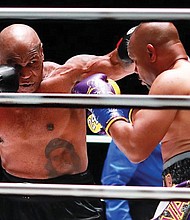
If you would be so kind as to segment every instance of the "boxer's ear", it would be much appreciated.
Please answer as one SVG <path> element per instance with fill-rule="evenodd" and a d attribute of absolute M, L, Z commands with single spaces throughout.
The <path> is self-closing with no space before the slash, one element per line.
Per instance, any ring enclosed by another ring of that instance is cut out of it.
<path fill-rule="evenodd" d="M 40 53 L 42 57 L 43 62 L 44 60 L 44 55 L 43 48 L 43 44 L 41 42 L 40 47 Z"/>
<path fill-rule="evenodd" d="M 147 52 L 151 62 L 152 62 L 152 63 L 156 61 L 156 51 L 153 45 L 152 44 L 148 44 L 147 47 Z"/>

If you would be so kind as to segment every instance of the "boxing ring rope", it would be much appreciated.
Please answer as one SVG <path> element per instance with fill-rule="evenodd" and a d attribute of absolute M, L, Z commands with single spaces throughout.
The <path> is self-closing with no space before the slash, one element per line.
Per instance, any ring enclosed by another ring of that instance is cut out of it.
<path fill-rule="evenodd" d="M 34 93 L 0 93 L 0 107 L 37 107 L 60 108 L 92 108 L 113 107 L 122 108 L 131 107 L 135 108 L 158 109 L 190 109 L 190 96 L 180 95 L 179 96 L 169 95 L 161 96 L 163 95 L 115 95 L 101 95 L 69 94 Z"/>
<path fill-rule="evenodd" d="M 86 138 L 87 143 L 110 143 L 112 139 L 110 136 L 104 135 L 87 135 Z"/>
<path fill-rule="evenodd" d="M 57 184 L 38 184 L 32 183 L 34 184 L 28 183 L 0 183 L 0 194 L 5 195 L 3 194 L 10 195 L 33 195 L 54 196 L 77 197 L 86 197 L 108 199 L 156 199 L 165 201 L 172 200 L 178 200 L 183 199 L 190 200 L 190 192 L 189 188 L 184 188 L 162 187 L 154 187 L 132 186 L 114 186 L 92 185 L 79 185 Z"/>
<path fill-rule="evenodd" d="M 8 7 L 0 7 L 0 19 L 64 19 L 69 20 L 67 19 L 82 20 L 97 20 L 101 19 L 122 20 L 132 20 L 157 19 L 162 20 L 183 19 L 190 20 L 190 8 L 180 8 L 182 9 L 176 8 L 22 8 L 16 7 L 12 8 Z"/>
<path fill-rule="evenodd" d="M 47 107 L 51 107 L 55 108 L 59 107 L 70 108 L 90 108 L 94 107 L 98 108 L 103 107 L 121 107 L 121 108 L 125 107 L 148 108 L 165 109 L 172 108 L 185 109 L 190 108 L 190 96 L 163 96 L 131 95 L 122 95 L 118 96 L 108 95 L 104 96 L 100 95 L 68 94 L 49 94 L 43 93 L 37 94 L 7 93 L 0 93 L 0 106 L 3 107 Z M 87 135 L 87 143 L 110 143 L 111 139 L 110 137 L 103 135 Z"/>

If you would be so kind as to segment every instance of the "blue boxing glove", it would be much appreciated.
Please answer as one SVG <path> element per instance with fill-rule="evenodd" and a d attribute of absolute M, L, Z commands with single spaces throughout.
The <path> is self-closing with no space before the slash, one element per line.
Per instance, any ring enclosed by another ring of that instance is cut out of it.
<path fill-rule="evenodd" d="M 96 119 L 102 126 L 107 134 L 109 135 L 109 129 L 112 124 L 116 121 L 119 120 L 123 120 L 129 123 L 133 121 L 131 119 L 133 109 L 124 109 L 108 108 L 104 108 L 102 109 L 92 109 L 92 113 L 95 115 Z"/>
<path fill-rule="evenodd" d="M 15 67 L 8 65 L 0 65 L 0 92 L 17 92 L 17 91 L 19 87 L 19 67 Z"/>
<path fill-rule="evenodd" d="M 72 92 L 72 93 L 79 94 L 101 94 L 105 95 L 116 94 L 120 94 L 120 91 L 118 86 L 113 80 L 107 79 L 106 75 L 102 73 L 98 73 L 89 77 L 78 83 L 73 87 Z M 89 110 L 95 115 L 95 121 L 97 120 L 101 125 L 106 132 L 108 133 L 109 128 L 114 121 L 119 120 L 124 120 L 128 122 L 130 121 L 125 117 L 124 111 L 122 109 L 110 108 L 104 108 L 102 109 L 93 109 Z M 102 127 L 96 126 L 99 127 L 100 132 L 101 134 L 101 128 Z M 130 111 L 128 109 L 128 115 Z M 97 131 L 93 133 L 98 133 Z"/>
<path fill-rule="evenodd" d="M 105 135 L 106 133 L 103 127 L 102 126 L 97 120 L 95 116 L 92 112 L 92 110 L 88 110 L 87 108 L 87 123 L 88 127 L 90 130 L 92 132 L 96 134 Z"/>

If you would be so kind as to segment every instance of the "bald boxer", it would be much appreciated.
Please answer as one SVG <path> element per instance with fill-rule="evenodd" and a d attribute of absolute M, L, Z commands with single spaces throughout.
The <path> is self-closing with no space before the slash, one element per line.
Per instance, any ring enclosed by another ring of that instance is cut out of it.
<path fill-rule="evenodd" d="M 20 107 L 8 108 L 4 107 L 0 109 L 1 120 L 0 127 L 0 149 L 1 161 L 3 172 L 1 181 L 6 182 L 65 184 L 94 184 L 93 178 L 87 168 L 88 164 L 86 141 L 86 114 L 85 109 L 53 108 L 28 108 Z M 98 57 L 94 56 L 83 55 L 74 57 L 67 61 L 63 66 L 56 63 L 44 61 L 44 56 L 42 43 L 35 30 L 28 26 L 23 24 L 13 24 L 2 30 L 0 34 L 0 64 L 15 68 L 19 68 L 19 72 L 15 71 L 13 80 L 16 85 L 11 91 L 21 93 L 60 93 L 69 94 L 76 83 L 98 71 L 102 71 L 113 79 L 119 79 L 124 76 L 132 73 L 134 66 L 131 62 L 123 62 L 119 57 L 116 49 L 107 55 Z M 62 219 L 104 219 L 102 205 L 99 199 L 71 199 L 59 197 L 58 201 L 54 198 L 50 197 L 46 198 L 24 195 L 26 196 L 9 197 L 1 198 L 0 209 L 0 219 L 4 220 L 15 219 L 23 220 L 36 219 L 44 220 L 45 219 L 57 220 Z M 0 83 L 1 91 L 8 92 L 9 83 L 5 85 Z"/>
<path fill-rule="evenodd" d="M 190 128 L 190 110 L 185 110 L 177 109 L 157 110 L 145 109 L 133 111 L 132 117 L 132 123 L 130 123 L 120 110 L 114 109 L 114 112 L 110 109 L 94 109 L 93 112 L 97 119 L 112 137 L 117 145 L 132 162 L 137 163 L 145 160 L 151 153 L 157 144 L 162 141 L 162 154 L 164 162 L 164 167 L 163 178 L 165 186 L 174 186 L 180 184 L 183 186 L 188 186 L 188 181 L 190 178 L 190 138 L 189 134 Z M 129 41 L 128 50 L 129 57 L 135 62 L 135 70 L 138 74 L 142 82 L 147 84 L 150 88 L 149 95 L 190 95 L 190 65 L 187 54 L 180 40 L 178 32 L 173 23 L 167 22 L 146 22 L 140 24 L 133 33 Z M 157 219 L 162 219 L 166 217 L 173 218 L 172 212 L 177 212 L 177 219 L 187 219 L 189 215 L 190 205 L 190 201 L 178 202 L 174 201 L 174 205 L 170 205 L 160 215 Z M 107 84 L 106 80 L 103 81 Z"/>

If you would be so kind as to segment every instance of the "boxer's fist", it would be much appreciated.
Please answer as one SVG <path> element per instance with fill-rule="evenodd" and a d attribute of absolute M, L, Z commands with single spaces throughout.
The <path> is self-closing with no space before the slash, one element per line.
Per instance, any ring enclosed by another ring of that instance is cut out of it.
<path fill-rule="evenodd" d="M 106 75 L 102 73 L 98 73 L 93 75 L 92 75 L 78 83 L 73 87 L 72 92 L 72 93 L 79 94 L 120 94 L 120 90 L 118 85 L 113 80 L 109 79 L 108 79 Z"/>
<path fill-rule="evenodd" d="M 16 92 L 18 90 L 19 86 L 19 68 L 13 67 L 14 66 L 4 65 L 0 65 L 0 92 Z"/>

